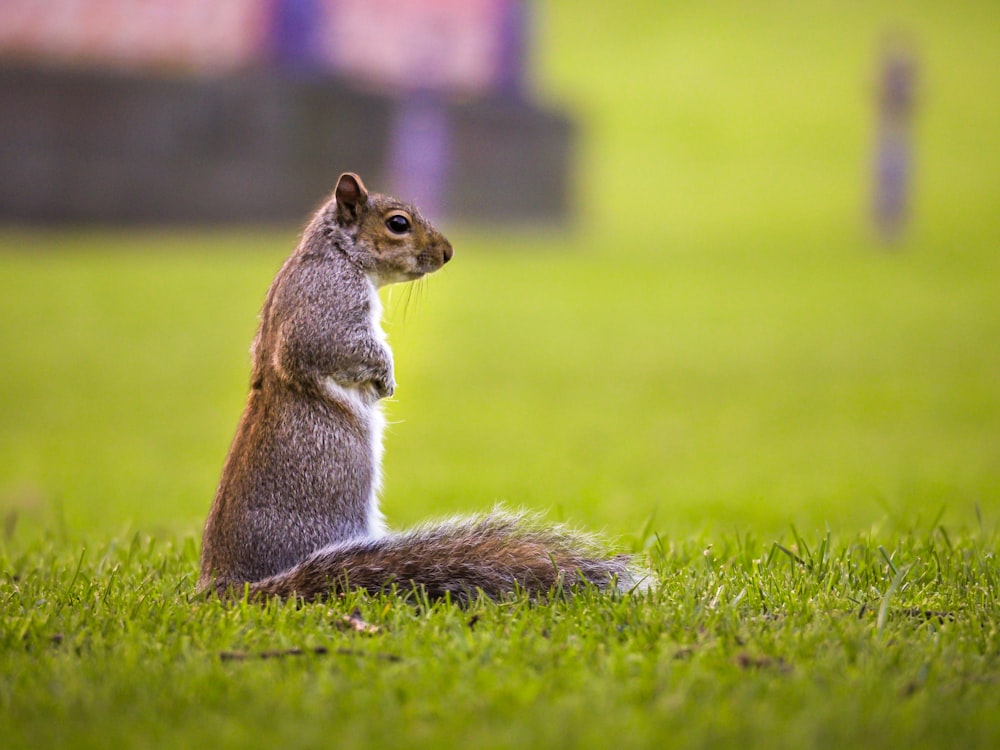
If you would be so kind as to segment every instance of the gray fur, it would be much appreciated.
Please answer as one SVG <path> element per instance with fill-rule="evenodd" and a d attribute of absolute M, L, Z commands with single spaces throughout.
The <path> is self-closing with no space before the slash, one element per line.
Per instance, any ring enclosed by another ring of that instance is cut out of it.
<path fill-rule="evenodd" d="M 341 176 L 333 197 L 313 216 L 298 246 L 279 271 L 266 296 L 252 350 L 251 392 L 223 469 L 219 485 L 204 531 L 199 589 L 237 592 L 250 582 L 252 594 L 316 598 L 348 585 L 378 592 L 390 586 L 421 587 L 431 596 L 450 595 L 462 601 L 480 591 L 495 599 L 519 588 L 535 595 L 586 580 L 600 588 L 634 585 L 627 557 L 606 557 L 589 538 L 557 527 L 545 529 L 530 519 L 497 511 L 485 517 L 447 522 L 397 535 L 383 536 L 376 498 L 381 474 L 381 414 L 378 401 L 395 390 L 392 356 L 378 323 L 377 286 L 417 278 L 440 268 L 453 254 L 449 242 L 413 207 L 386 196 L 367 193 L 359 177 L 348 173 Z M 410 231 L 396 232 L 390 220 L 398 214 L 408 219 Z"/>

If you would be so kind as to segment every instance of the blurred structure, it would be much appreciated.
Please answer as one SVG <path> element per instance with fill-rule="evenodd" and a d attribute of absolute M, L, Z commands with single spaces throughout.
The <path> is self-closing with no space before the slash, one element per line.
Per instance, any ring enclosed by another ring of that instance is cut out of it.
<path fill-rule="evenodd" d="M 916 57 L 910 42 L 897 32 L 885 34 L 882 42 L 878 70 L 876 150 L 874 168 L 873 203 L 873 219 L 880 238 L 887 243 L 898 239 L 905 227 L 908 215 L 912 175 L 912 129 L 917 71 Z"/>
<path fill-rule="evenodd" d="M 358 171 L 371 185 L 417 201 L 431 214 L 477 219 L 555 221 L 566 214 L 573 127 L 566 115 L 539 106 L 529 95 L 527 56 L 530 21 L 526 0 L 46 0 L 2 0 L 0 14 L 0 219 L 39 221 L 150 221 L 159 223 L 298 220 L 331 189 L 339 171 Z"/>

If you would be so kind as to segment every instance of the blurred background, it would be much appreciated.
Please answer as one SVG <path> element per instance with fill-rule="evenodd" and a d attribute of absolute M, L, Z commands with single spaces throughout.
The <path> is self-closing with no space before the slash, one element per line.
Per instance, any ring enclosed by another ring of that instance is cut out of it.
<path fill-rule="evenodd" d="M 983 2 L 820 2 L 697 3 L 477 0 L 229 0 L 208 4 L 183 1 L 7 0 L 0 4 L 0 502 L 8 541 L 47 532 L 86 537 L 140 531 L 197 537 L 247 390 L 248 350 L 263 293 L 306 217 L 345 169 L 360 172 L 370 188 L 414 199 L 442 224 L 456 247 L 455 262 L 418 286 L 384 290 L 400 389 L 389 405 L 384 510 L 397 527 L 431 515 L 487 508 L 497 501 L 534 508 L 633 542 L 720 530 L 760 536 L 805 531 L 995 525 L 1000 507 L 1000 5 Z"/>
<path fill-rule="evenodd" d="M 0 162 L 0 216 L 37 221 L 200 222 L 294 221 L 330 187 L 330 171 L 344 164 L 401 194 L 411 195 L 430 213 L 494 220 L 556 220 L 567 208 L 567 175 L 572 124 L 563 113 L 541 107 L 529 91 L 527 58 L 532 9 L 520 0 L 223 0 L 211 3 L 192 0 L 8 0 L 0 10 L 0 50 L 8 60 L 3 70 L 2 139 L 10 147 Z"/>

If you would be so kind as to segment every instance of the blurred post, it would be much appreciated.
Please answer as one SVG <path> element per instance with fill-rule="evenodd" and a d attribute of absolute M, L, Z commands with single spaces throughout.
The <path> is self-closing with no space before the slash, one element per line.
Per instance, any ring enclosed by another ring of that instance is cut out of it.
<path fill-rule="evenodd" d="M 525 100 L 528 94 L 528 45 L 531 19 L 527 3 L 522 0 L 505 0 L 499 4 L 497 24 L 500 29 L 496 87 L 501 94 L 515 100 Z"/>
<path fill-rule="evenodd" d="M 916 57 L 910 41 L 896 31 L 885 35 L 882 42 L 878 65 L 877 116 L 873 196 L 873 217 L 878 234 L 885 243 L 897 242 L 905 227 L 908 218 L 912 176 L 912 123 L 915 104 L 917 69 Z"/>
<path fill-rule="evenodd" d="M 393 193 L 419 204 L 423 213 L 433 220 L 441 220 L 451 158 L 451 137 L 449 117 L 441 98 L 432 92 L 415 92 L 400 99 L 396 106 L 391 125 L 387 164 Z"/>
<path fill-rule="evenodd" d="M 322 69 L 322 48 L 323 40 L 320 34 L 322 28 L 321 21 L 323 9 L 318 0 L 273 0 L 270 9 L 270 19 L 271 51 L 275 64 L 285 71 L 304 73 L 313 73 Z"/>

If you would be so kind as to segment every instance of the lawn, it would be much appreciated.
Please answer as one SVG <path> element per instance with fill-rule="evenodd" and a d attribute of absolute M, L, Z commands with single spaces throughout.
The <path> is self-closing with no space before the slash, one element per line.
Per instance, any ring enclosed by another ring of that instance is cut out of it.
<path fill-rule="evenodd" d="M 577 215 L 563 228 L 448 227 L 456 260 L 420 286 L 385 290 L 399 388 L 389 405 L 384 510 L 393 526 L 507 502 L 607 535 L 615 546 L 640 552 L 661 583 L 649 595 L 457 606 L 357 595 L 315 606 L 223 604 L 193 596 L 200 530 L 247 388 L 249 344 L 266 285 L 295 240 L 295 227 L 204 230 L 0 228 L 0 618 L 0 735 L 7 747 L 318 745 L 608 747 L 994 747 L 1000 744 L 1000 210 L 1000 96 L 1000 8 L 984 3 L 713 4 L 616 4 L 562 1 L 539 8 L 537 91 L 578 115 Z M 880 32 L 893 21 L 911 31 L 922 59 L 913 221 L 901 243 L 879 245 L 865 222 L 875 56 Z"/>

